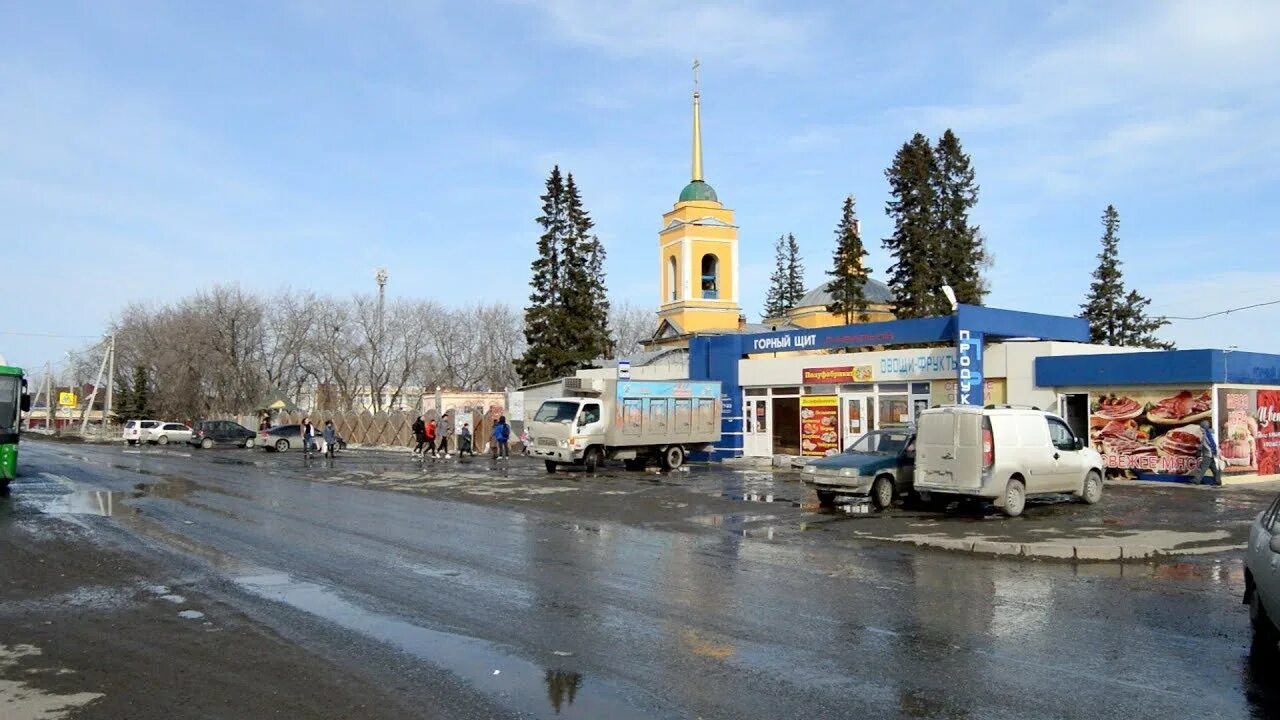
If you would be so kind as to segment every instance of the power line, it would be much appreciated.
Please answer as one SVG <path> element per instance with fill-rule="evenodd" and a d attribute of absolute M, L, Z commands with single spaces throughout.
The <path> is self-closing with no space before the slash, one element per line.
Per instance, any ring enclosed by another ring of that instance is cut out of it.
<path fill-rule="evenodd" d="M 1159 316 L 1159 319 L 1168 320 L 1201 320 L 1217 316 L 1226 315 L 1235 312 L 1267 306 L 1280 304 L 1280 300 L 1274 300 L 1272 301 L 1262 302 L 1211 313 L 1205 315 L 1188 317 L 1174 316 Z"/>

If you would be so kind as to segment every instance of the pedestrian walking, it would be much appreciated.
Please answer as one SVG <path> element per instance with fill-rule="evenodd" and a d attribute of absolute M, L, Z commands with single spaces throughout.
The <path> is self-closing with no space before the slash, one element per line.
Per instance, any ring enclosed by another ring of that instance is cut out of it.
<path fill-rule="evenodd" d="M 460 459 L 464 453 L 474 457 L 474 453 L 472 449 L 472 433 L 469 427 L 469 423 L 464 422 L 458 434 L 458 454 Z"/>
<path fill-rule="evenodd" d="M 492 438 L 494 442 L 493 455 L 494 459 L 509 459 L 509 442 L 511 431 L 510 425 L 507 422 L 505 416 L 500 416 L 492 431 Z"/>
<path fill-rule="evenodd" d="M 1194 481 L 1197 485 L 1203 484 L 1204 476 L 1207 470 L 1212 473 L 1214 485 L 1221 486 L 1221 475 L 1218 465 L 1218 447 L 1212 431 L 1211 423 L 1207 420 L 1203 420 L 1200 424 L 1201 434 L 1200 451 L 1200 463 Z"/>
<path fill-rule="evenodd" d="M 323 437 L 325 445 L 325 451 L 326 457 L 332 459 L 335 455 L 337 444 L 337 437 L 336 428 L 331 420 L 326 420 L 323 431 Z"/>
<path fill-rule="evenodd" d="M 425 428 L 426 447 L 424 450 L 424 455 L 428 450 L 432 457 L 437 457 L 436 444 L 437 423 L 435 419 L 429 419 Z"/>
<path fill-rule="evenodd" d="M 521 456 L 528 456 L 530 453 L 529 447 L 530 445 L 530 436 L 527 428 L 523 428 L 519 438 L 521 445 Z"/>
<path fill-rule="evenodd" d="M 437 440 L 440 453 L 447 459 L 450 457 L 450 437 L 452 433 L 452 419 L 448 413 L 441 416 L 440 421 L 437 426 Z"/>
<path fill-rule="evenodd" d="M 259 427 L 259 431 L 265 431 L 270 429 L 270 422 L 269 415 L 264 414 L 260 420 Z"/>
<path fill-rule="evenodd" d="M 304 417 L 300 426 L 300 432 L 302 439 L 304 454 L 309 454 L 315 435 L 315 427 L 311 422 L 309 417 Z"/>
<path fill-rule="evenodd" d="M 426 436 L 425 431 L 426 425 L 424 416 L 420 415 L 415 420 L 411 427 L 416 443 L 413 450 L 415 456 L 422 454 L 426 441 Z"/>

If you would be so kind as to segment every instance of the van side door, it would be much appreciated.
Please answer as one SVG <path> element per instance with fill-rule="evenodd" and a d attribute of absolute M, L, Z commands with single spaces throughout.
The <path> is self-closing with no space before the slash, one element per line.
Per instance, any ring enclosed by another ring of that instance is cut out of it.
<path fill-rule="evenodd" d="M 1080 490 L 1084 476 L 1082 453 L 1076 449 L 1076 438 L 1066 423 L 1056 417 L 1046 416 L 1051 442 L 1054 447 L 1056 490 L 1075 492 Z"/>
<path fill-rule="evenodd" d="M 1056 492 L 1060 482 L 1057 472 L 1057 462 L 1054 457 L 1056 451 L 1051 441 L 1048 425 L 1043 414 L 1018 414 L 1013 418 L 1018 438 L 1017 457 L 1015 463 L 1016 469 L 1020 468 L 1025 479 L 1026 491 L 1032 493 Z M 1001 451 L 997 448 L 997 463 Z M 999 448 L 999 437 L 996 444 Z"/>

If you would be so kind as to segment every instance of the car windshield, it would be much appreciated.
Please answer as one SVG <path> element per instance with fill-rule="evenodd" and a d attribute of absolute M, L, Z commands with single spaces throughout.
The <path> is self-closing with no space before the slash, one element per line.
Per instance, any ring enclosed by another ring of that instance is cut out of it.
<path fill-rule="evenodd" d="M 898 431 L 874 431 L 865 434 L 846 450 L 846 452 L 855 453 L 897 454 L 903 451 L 911 437 L 909 433 Z"/>
<path fill-rule="evenodd" d="M 539 408 L 534 417 L 534 422 L 561 422 L 568 423 L 572 422 L 578 411 L 579 403 L 571 401 L 546 401 Z"/>
<path fill-rule="evenodd" d="M 13 376 L 0 376 L 0 430 L 11 431 L 17 426 L 20 390 L 21 385 L 19 377 Z"/>

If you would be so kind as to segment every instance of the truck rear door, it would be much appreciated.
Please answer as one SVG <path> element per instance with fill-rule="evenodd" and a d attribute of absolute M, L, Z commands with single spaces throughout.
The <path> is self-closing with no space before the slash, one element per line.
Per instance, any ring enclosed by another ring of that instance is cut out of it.
<path fill-rule="evenodd" d="M 956 487 L 956 444 L 957 414 L 949 411 L 935 412 L 925 412 L 921 414 L 916 443 L 915 482 L 916 486 Z"/>

